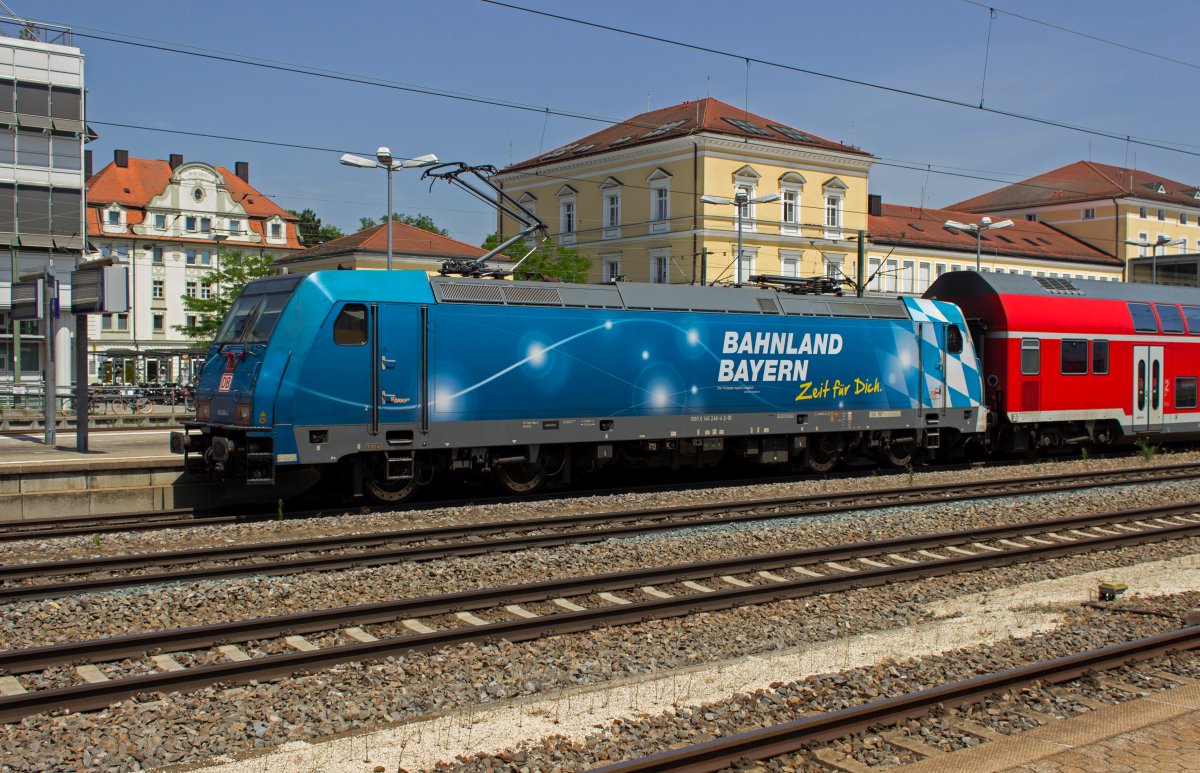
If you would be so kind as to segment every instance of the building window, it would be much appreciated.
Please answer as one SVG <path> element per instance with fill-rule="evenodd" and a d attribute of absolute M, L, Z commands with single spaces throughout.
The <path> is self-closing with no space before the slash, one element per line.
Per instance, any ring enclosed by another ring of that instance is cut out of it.
<path fill-rule="evenodd" d="M 574 233 L 576 230 L 575 213 L 575 201 L 574 198 L 560 201 L 560 233 Z"/>
<path fill-rule="evenodd" d="M 159 230 L 166 230 L 166 214 L 155 214 L 155 228 Z"/>
<path fill-rule="evenodd" d="M 740 278 L 742 282 L 746 282 L 749 278 L 757 273 L 756 267 L 757 257 L 757 248 L 750 248 L 743 246 L 741 260 L 741 273 Z"/>
<path fill-rule="evenodd" d="M 843 198 L 839 196 L 826 195 L 825 200 L 825 209 L 826 213 L 825 224 L 828 229 L 840 228 L 842 221 L 842 206 Z"/>
<path fill-rule="evenodd" d="M 197 230 L 198 218 L 194 216 L 185 216 L 185 229 L 189 232 L 194 232 Z"/>
<path fill-rule="evenodd" d="M 211 298 L 211 291 L 212 289 L 210 284 L 205 283 L 205 284 L 200 285 L 199 289 L 200 291 L 200 298 L 206 300 Z"/>
<path fill-rule="evenodd" d="M 107 225 L 120 226 L 120 214 L 118 210 L 112 209 L 114 210 L 108 210 L 107 215 Z"/>
<path fill-rule="evenodd" d="M 781 219 L 784 224 L 798 225 L 800 222 L 799 218 L 800 206 L 800 194 L 798 190 L 790 189 L 784 189 L 782 193 L 782 204 Z"/>
<path fill-rule="evenodd" d="M 799 277 L 801 257 L 800 253 L 780 251 L 780 275 L 788 277 Z"/>
<path fill-rule="evenodd" d="M 228 230 L 230 235 L 235 236 L 241 235 L 241 221 L 232 219 L 228 221 Z"/>
<path fill-rule="evenodd" d="M 931 281 L 930 270 L 931 268 L 930 263 L 922 262 L 918 266 L 918 275 L 917 279 L 918 283 L 917 292 L 923 292 L 928 289 Z"/>
<path fill-rule="evenodd" d="M 649 218 L 651 222 L 650 227 L 650 233 L 660 233 L 670 231 L 670 205 L 670 176 L 664 169 L 656 169 L 647 179 L 650 190 L 649 194 L 650 208 Z"/>
<path fill-rule="evenodd" d="M 915 262 L 910 260 L 904 260 L 902 264 L 901 282 L 900 291 L 911 293 L 915 291 Z"/>
<path fill-rule="evenodd" d="M 211 218 L 205 217 L 200 217 L 200 231 L 206 233 L 211 231 Z"/>
<path fill-rule="evenodd" d="M 874 291 L 882 291 L 883 289 L 881 270 L 882 262 L 882 258 L 868 258 L 868 288 Z"/>
<path fill-rule="evenodd" d="M 152 299 L 161 299 L 165 298 L 165 280 L 156 279 L 152 281 Z"/>
<path fill-rule="evenodd" d="M 830 254 L 826 253 L 822 255 L 824 264 L 825 274 L 827 278 L 840 281 L 843 277 L 842 264 L 843 260 L 843 256 L 836 254 Z"/>
<path fill-rule="evenodd" d="M 1038 375 L 1040 372 L 1040 339 L 1024 338 L 1021 342 L 1021 375 Z"/>
<path fill-rule="evenodd" d="M 201 265 L 205 265 L 206 266 L 211 265 L 211 253 L 207 250 L 201 250 L 199 254 L 200 261 Z"/>
<path fill-rule="evenodd" d="M 1160 221 L 1165 221 L 1166 217 L 1166 213 L 1164 209 L 1157 209 L 1157 219 Z"/>
<path fill-rule="evenodd" d="M 1138 235 L 1138 241 L 1143 244 L 1138 245 L 1138 257 L 1145 257 L 1149 255 L 1148 250 L 1149 248 L 1147 244 L 1150 235 L 1146 232 L 1140 232 Z"/>
<path fill-rule="evenodd" d="M 1179 223 L 1185 226 L 1188 222 L 1187 214 L 1184 212 L 1180 212 L 1179 217 Z"/>
<path fill-rule="evenodd" d="M 270 229 L 270 234 L 271 238 L 276 239 L 282 239 L 282 224 L 277 222 L 271 224 Z"/>
<path fill-rule="evenodd" d="M 1095 208 L 1084 208 L 1082 212 L 1082 220 L 1091 220 L 1095 219 Z"/>
<path fill-rule="evenodd" d="M 111 330 L 113 327 L 113 315 L 109 314 L 100 315 L 100 323 L 101 330 Z"/>
<path fill-rule="evenodd" d="M 195 281 L 186 281 L 185 287 L 186 295 L 193 298 L 197 296 L 197 291 L 198 283 Z"/>
<path fill-rule="evenodd" d="M 198 321 L 198 315 L 187 315 L 185 318 L 185 325 L 190 328 L 196 328 Z"/>
<path fill-rule="evenodd" d="M 620 195 L 619 191 L 610 191 L 605 193 L 604 198 L 604 228 L 613 228 L 620 225 Z"/>
<path fill-rule="evenodd" d="M 197 251 L 194 249 L 187 249 L 186 252 L 186 257 L 185 259 L 186 265 L 196 265 L 197 259 Z"/>
<path fill-rule="evenodd" d="M 152 262 L 156 264 L 164 264 L 164 251 L 162 247 L 157 246 L 152 248 Z"/>
<path fill-rule="evenodd" d="M 1031 222 L 1037 222 L 1037 213 L 1027 213 L 1025 216 L 1025 220 Z"/>
<path fill-rule="evenodd" d="M 649 272 L 649 281 L 652 283 L 667 284 L 669 277 L 669 252 L 666 250 L 652 250 L 650 255 Z"/>
<path fill-rule="evenodd" d="M 1143 206 L 1139 208 L 1139 218 L 1148 218 L 1148 208 Z"/>
<path fill-rule="evenodd" d="M 197 202 L 201 202 L 204 198 L 204 191 L 201 187 L 197 187 L 193 189 L 192 194 L 193 199 Z"/>
<path fill-rule="evenodd" d="M 602 257 L 602 282 L 609 283 L 616 281 L 621 274 L 620 263 L 620 255 L 608 255 Z"/>
<path fill-rule="evenodd" d="M 884 273 L 884 283 L 886 292 L 893 293 L 898 291 L 899 271 L 899 264 L 897 259 L 888 259 L 885 264 Z"/>
<path fill-rule="evenodd" d="M 127 331 L 129 327 L 128 313 L 120 313 L 115 315 L 116 329 L 120 331 Z"/>
<path fill-rule="evenodd" d="M 161 333 L 165 332 L 165 314 L 154 314 L 152 317 L 152 328 L 154 333 Z"/>

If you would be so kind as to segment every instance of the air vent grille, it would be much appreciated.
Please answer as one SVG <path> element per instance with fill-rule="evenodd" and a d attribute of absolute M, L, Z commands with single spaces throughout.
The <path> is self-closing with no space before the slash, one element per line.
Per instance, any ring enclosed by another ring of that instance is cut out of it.
<path fill-rule="evenodd" d="M 1057 277 L 1035 277 L 1035 281 L 1045 289 L 1048 293 L 1063 295 L 1080 295 L 1082 294 L 1078 287 L 1067 278 Z"/>
<path fill-rule="evenodd" d="M 501 289 L 497 284 L 446 283 L 438 285 L 441 290 L 441 300 L 448 302 L 467 302 L 504 303 L 504 298 Z"/>
<path fill-rule="evenodd" d="M 769 314 L 779 314 L 780 312 L 777 302 L 774 298 L 760 298 L 758 300 L 761 312 Z"/>
<path fill-rule="evenodd" d="M 517 286 L 503 287 L 504 298 L 508 303 L 532 305 L 551 305 L 560 306 L 564 304 L 559 292 L 556 288 Z"/>

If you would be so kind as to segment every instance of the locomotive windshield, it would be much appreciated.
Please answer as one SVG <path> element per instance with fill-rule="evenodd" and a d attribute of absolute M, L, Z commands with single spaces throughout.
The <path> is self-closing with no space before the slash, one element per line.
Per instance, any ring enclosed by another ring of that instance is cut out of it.
<path fill-rule="evenodd" d="M 290 292 L 252 294 L 244 294 L 235 301 L 225 321 L 217 333 L 213 343 L 219 345 L 234 343 L 265 343 L 269 338 L 279 318 L 280 314 L 291 296 Z"/>

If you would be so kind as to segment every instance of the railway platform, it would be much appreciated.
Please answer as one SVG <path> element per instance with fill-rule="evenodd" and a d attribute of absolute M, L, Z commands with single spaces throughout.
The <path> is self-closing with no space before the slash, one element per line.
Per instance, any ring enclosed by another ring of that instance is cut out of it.
<path fill-rule="evenodd" d="M 128 431 L 91 432 L 89 436 L 89 452 L 82 453 L 75 451 L 75 433 L 59 431 L 55 446 L 44 445 L 41 432 L 0 436 L 0 522 L 30 519 L 156 510 L 203 506 L 211 497 L 209 482 L 185 474 L 182 457 L 170 453 L 168 446 L 169 429 L 145 429 Z"/>

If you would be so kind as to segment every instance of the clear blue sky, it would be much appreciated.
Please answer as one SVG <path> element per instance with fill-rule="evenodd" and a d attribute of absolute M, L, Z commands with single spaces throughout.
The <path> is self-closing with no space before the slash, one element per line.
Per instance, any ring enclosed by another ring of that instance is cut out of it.
<path fill-rule="evenodd" d="M 986 106 L 1180 146 L 1194 155 L 1153 149 L 756 64 L 593 29 L 470 0 L 317 3 L 300 0 L 184 3 L 150 0 L 8 0 L 18 14 L 72 26 L 80 33 L 146 38 L 619 121 L 647 110 L 709 95 L 828 138 L 854 143 L 886 161 L 1013 181 L 1082 159 L 1147 169 L 1187 183 L 1200 184 L 1199 54 L 1195 45 L 1200 9 L 1194 1 L 1129 3 L 1110 0 L 1000 0 L 997 8 L 1184 61 L 1177 63 L 1122 49 L 999 13 L 992 22 L 985 95 Z M 90 120 L 265 139 L 369 154 L 383 143 L 399 156 L 435 152 L 443 159 L 506 166 L 590 133 L 603 123 L 278 72 L 79 37 L 75 43 L 85 51 Z M 763 0 L 753 3 L 608 0 L 604 3 L 513 0 L 516 4 L 822 72 L 978 104 L 990 21 L 987 10 L 961 0 L 867 0 L 833 3 Z M 338 166 L 338 153 L 281 148 L 97 125 L 101 139 L 91 145 L 99 170 L 119 147 L 138 157 L 165 158 L 171 153 L 228 166 L 249 160 L 253 184 L 288 209 L 314 208 L 325 221 L 352 232 L 360 215 L 379 217 L 385 209 L 384 174 Z M 458 238 L 478 245 L 495 224 L 489 208 L 442 184 L 430 194 L 413 171 L 395 176 L 395 209 L 428 214 Z M 893 203 L 940 207 L 1001 185 L 992 182 L 880 165 L 871 172 L 871 190 Z"/>

